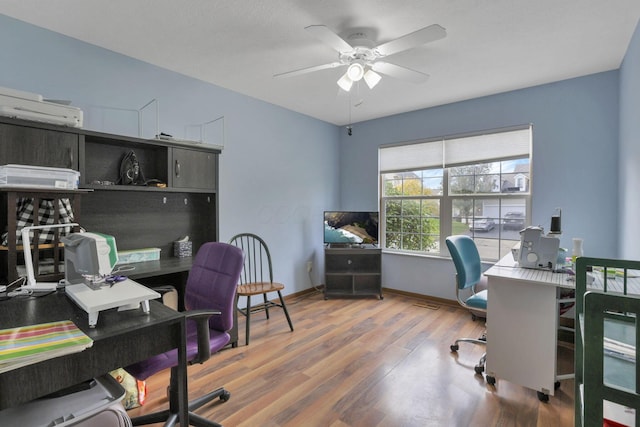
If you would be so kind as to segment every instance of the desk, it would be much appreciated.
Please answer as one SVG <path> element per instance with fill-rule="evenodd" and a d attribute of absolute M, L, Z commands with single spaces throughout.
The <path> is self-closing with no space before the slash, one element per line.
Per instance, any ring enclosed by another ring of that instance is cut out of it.
<path fill-rule="evenodd" d="M 174 348 L 179 348 L 180 369 L 186 369 L 183 328 L 184 318 L 182 314 L 168 308 L 156 301 L 150 301 L 150 312 L 146 315 L 141 309 L 120 312 L 113 310 L 102 312 L 96 328 L 89 328 L 87 313 L 78 307 L 61 291 L 42 297 L 21 298 L 0 302 L 0 329 L 67 319 L 72 321 L 85 333 L 94 340 L 93 346 L 81 352 L 55 358 L 0 374 L 0 409 L 17 405 L 106 373 L 116 368 L 128 365 Z M 186 375 L 181 377 L 186 379 L 180 382 L 179 388 L 181 420 L 187 420 L 187 392 Z"/>
<path fill-rule="evenodd" d="M 498 378 L 538 391 L 540 395 L 553 396 L 556 382 L 557 354 L 558 306 L 557 297 L 559 288 L 575 288 L 575 282 L 567 280 L 570 275 L 541 270 L 519 268 L 510 253 L 484 273 L 488 279 L 487 336 L 487 357 L 485 371 L 489 381 Z"/>

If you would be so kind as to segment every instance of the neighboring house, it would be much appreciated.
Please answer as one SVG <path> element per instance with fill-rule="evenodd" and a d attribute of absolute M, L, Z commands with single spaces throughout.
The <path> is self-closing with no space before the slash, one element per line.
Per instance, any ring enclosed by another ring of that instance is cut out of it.
<path fill-rule="evenodd" d="M 507 177 L 503 180 L 501 188 L 502 192 L 527 192 L 529 188 L 529 166 L 522 164 L 517 164 L 514 168 L 513 173 L 502 175 Z"/>

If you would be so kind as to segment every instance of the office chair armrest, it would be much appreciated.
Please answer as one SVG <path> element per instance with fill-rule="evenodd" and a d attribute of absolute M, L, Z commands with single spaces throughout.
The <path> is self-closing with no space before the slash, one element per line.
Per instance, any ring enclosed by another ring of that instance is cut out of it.
<path fill-rule="evenodd" d="M 169 285 L 162 285 L 158 286 L 150 286 L 151 289 L 161 294 L 161 295 L 165 293 L 170 292 L 177 289 L 173 286 Z"/>
<path fill-rule="evenodd" d="M 198 354 L 189 364 L 200 363 L 200 364 L 209 359 L 211 354 L 209 342 L 209 326 L 208 322 L 210 317 L 213 315 L 220 315 L 222 311 L 216 310 L 209 310 L 204 309 L 200 310 L 192 310 L 184 312 L 185 318 L 194 320 L 196 323 L 198 342 Z"/>

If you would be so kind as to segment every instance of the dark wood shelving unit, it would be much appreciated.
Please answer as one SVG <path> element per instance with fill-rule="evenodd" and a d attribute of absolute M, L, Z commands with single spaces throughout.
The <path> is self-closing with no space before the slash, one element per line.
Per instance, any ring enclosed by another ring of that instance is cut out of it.
<path fill-rule="evenodd" d="M 18 198 L 28 198 L 33 199 L 33 204 L 36 210 L 40 207 L 40 200 L 52 200 L 55 207 L 60 199 L 64 198 L 69 200 L 74 212 L 74 221 L 78 221 L 81 210 L 81 196 L 89 192 L 90 190 L 33 189 L 13 187 L 2 187 L 0 191 L 2 195 L 2 207 L 0 216 L 6 225 L 7 237 L 7 246 L 0 246 L 0 257 L 2 261 L 0 267 L 0 273 L 7 284 L 16 281 L 19 276 L 17 268 L 22 258 L 23 244 L 17 245 L 17 236 L 19 232 L 17 228 L 16 206 Z M 63 278 L 63 274 L 60 270 L 59 266 L 63 256 L 63 246 L 60 242 L 60 233 L 55 233 L 54 241 L 50 243 L 32 244 L 31 249 L 36 279 L 40 281 L 55 281 Z M 51 257 L 54 261 L 51 271 L 44 273 L 40 272 L 40 261 L 44 256 Z M 39 233 L 36 232 L 32 243 L 39 242 Z"/>
<path fill-rule="evenodd" d="M 19 192 L 29 192 L 47 198 L 72 196 L 75 219 L 84 229 L 114 235 L 118 250 L 160 247 L 160 261 L 136 264 L 131 277 L 146 285 L 167 284 L 175 286 L 182 295 L 188 272 L 191 267 L 191 258 L 179 259 L 173 257 L 173 242 L 188 235 L 193 243 L 193 254 L 205 242 L 218 240 L 218 171 L 220 149 L 206 144 L 144 139 L 5 117 L 0 117 L 0 165 L 13 164 L 65 168 L 80 171 L 79 190 L 19 189 L 0 188 L 0 225 L 11 235 L 5 248 L 0 248 L 0 285 L 18 277 L 16 267 L 21 257 L 15 240 L 16 228 L 15 202 Z M 121 160 L 130 150 L 135 153 L 146 180 L 155 179 L 165 186 L 118 185 Z M 62 245 L 53 244 L 51 248 L 40 247 L 50 251 L 57 247 L 63 256 Z"/>

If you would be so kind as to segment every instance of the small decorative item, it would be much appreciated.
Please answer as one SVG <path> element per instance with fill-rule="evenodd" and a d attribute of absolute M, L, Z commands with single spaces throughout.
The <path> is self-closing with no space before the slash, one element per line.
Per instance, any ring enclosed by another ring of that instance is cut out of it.
<path fill-rule="evenodd" d="M 551 234 L 560 234 L 562 233 L 561 226 L 561 209 L 557 207 L 554 213 L 551 218 L 551 222 L 550 231 Z"/>
<path fill-rule="evenodd" d="M 572 239 L 573 243 L 572 258 L 572 262 L 575 266 L 576 258 L 583 256 L 583 239 L 581 238 L 574 238 Z"/>
<path fill-rule="evenodd" d="M 189 236 L 186 236 L 178 241 L 174 241 L 174 256 L 179 258 L 188 257 L 192 257 L 192 243 L 189 239 Z"/>

